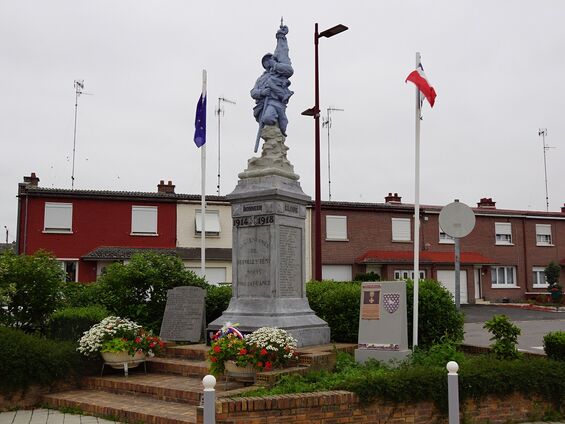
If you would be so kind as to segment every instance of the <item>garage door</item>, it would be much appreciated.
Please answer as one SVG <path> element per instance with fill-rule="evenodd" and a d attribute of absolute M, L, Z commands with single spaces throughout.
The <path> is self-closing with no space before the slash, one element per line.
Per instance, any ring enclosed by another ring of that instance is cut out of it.
<path fill-rule="evenodd" d="M 346 281 L 352 281 L 352 265 L 322 265 L 322 276 L 323 280 Z"/>
<path fill-rule="evenodd" d="M 437 272 L 437 278 L 440 283 L 446 288 L 455 296 L 455 271 L 439 270 Z M 468 304 L 467 291 L 467 272 L 462 270 L 460 273 L 460 304 Z"/>

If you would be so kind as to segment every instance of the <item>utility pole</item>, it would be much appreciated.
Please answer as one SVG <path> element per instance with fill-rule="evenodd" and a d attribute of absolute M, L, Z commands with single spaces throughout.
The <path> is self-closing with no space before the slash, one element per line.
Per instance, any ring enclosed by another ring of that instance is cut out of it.
<path fill-rule="evenodd" d="M 76 142 L 77 126 L 78 104 L 78 99 L 81 94 L 90 95 L 92 94 L 84 92 L 84 80 L 74 80 L 75 96 L 74 126 L 73 139 L 72 162 L 71 188 L 74 189 L 74 185 L 75 177 L 74 178 L 75 170 L 75 162 Z"/>
<path fill-rule="evenodd" d="M 332 125 L 331 114 L 332 111 L 345 111 L 343 109 L 328 107 L 327 110 L 327 114 L 325 120 L 323 118 L 322 127 L 327 127 L 327 142 L 328 146 L 327 150 L 328 154 L 328 188 L 329 200 L 331 201 L 331 167 L 330 144 L 330 129 Z"/>
<path fill-rule="evenodd" d="M 546 145 L 545 140 L 546 135 L 547 137 L 547 128 L 540 128 L 537 135 L 542 137 L 543 148 L 544 164 L 545 187 L 546 210 L 548 213 L 549 209 L 548 186 L 547 170 L 546 157 L 546 153 L 548 149 L 553 148 L 551 147 Z"/>
<path fill-rule="evenodd" d="M 10 243 L 9 242 L 8 239 L 9 235 L 9 231 L 6 225 L 4 225 L 6 236 L 6 244 Z"/>
<path fill-rule="evenodd" d="M 220 196 L 221 172 L 221 118 L 224 114 L 224 110 L 222 107 L 222 103 L 227 103 L 235 105 L 237 103 L 223 97 L 218 97 L 218 105 L 215 113 L 218 119 L 218 160 L 217 183 L 217 195 Z"/>

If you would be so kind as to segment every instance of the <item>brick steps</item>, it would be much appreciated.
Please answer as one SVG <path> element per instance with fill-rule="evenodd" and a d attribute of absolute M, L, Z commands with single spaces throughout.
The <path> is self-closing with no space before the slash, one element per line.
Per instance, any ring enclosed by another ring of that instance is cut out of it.
<path fill-rule="evenodd" d="M 76 390 L 59 393 L 44 395 L 42 400 L 46 405 L 57 408 L 67 407 L 78 408 L 87 413 L 99 416 L 111 417 L 117 420 L 133 423 L 170 424 L 184 424 L 196 422 L 196 406 L 185 403 L 171 402 L 139 396 L 125 395 L 96 390 Z"/>
<path fill-rule="evenodd" d="M 209 373 L 209 365 L 207 361 L 202 360 L 198 361 L 179 358 L 158 357 L 154 357 L 147 360 L 147 369 L 152 372 L 163 373 L 202 378 Z"/>
<path fill-rule="evenodd" d="M 161 352 L 160 356 L 168 357 L 172 358 L 176 357 L 180 357 L 185 359 L 198 360 L 202 361 L 206 360 L 207 352 L 210 348 L 204 344 L 195 344 L 193 345 L 169 345 Z"/>
<path fill-rule="evenodd" d="M 149 374 L 135 373 L 126 378 L 122 375 L 115 375 L 100 377 L 87 377 L 83 379 L 82 384 L 85 389 L 106 391 L 119 394 L 139 395 L 167 401 L 186 403 L 194 405 L 199 405 L 202 392 L 202 383 L 200 378 L 195 378 L 165 374 Z M 226 384 L 223 382 L 216 387 L 218 397 L 227 390 L 239 389 L 241 385 L 231 381 Z"/>

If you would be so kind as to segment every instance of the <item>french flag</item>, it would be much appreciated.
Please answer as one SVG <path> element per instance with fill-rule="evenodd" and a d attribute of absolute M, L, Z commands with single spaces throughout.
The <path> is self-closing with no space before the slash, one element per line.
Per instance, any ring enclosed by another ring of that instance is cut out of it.
<path fill-rule="evenodd" d="M 421 62 L 415 70 L 410 73 L 404 82 L 410 81 L 415 84 L 420 91 L 427 99 L 431 107 L 433 107 L 435 102 L 436 94 L 435 90 L 429 83 L 425 74 Z"/>

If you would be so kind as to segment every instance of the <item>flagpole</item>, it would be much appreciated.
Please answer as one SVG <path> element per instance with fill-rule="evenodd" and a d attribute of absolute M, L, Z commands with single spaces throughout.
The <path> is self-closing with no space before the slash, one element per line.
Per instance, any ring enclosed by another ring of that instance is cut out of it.
<path fill-rule="evenodd" d="M 420 206 L 419 192 L 420 186 L 420 126 L 421 110 L 420 91 L 417 85 L 415 89 L 416 95 L 415 130 L 415 196 L 414 219 L 414 274 L 413 283 L 414 287 L 413 298 L 413 348 L 418 345 L 418 311 L 419 289 L 419 258 L 420 248 L 419 248 Z M 416 52 L 416 68 L 417 70 L 421 60 L 420 53 Z"/>
<path fill-rule="evenodd" d="M 206 179 L 206 142 L 201 147 L 201 277 L 205 278 L 206 274 L 205 269 L 205 261 L 206 231 L 205 225 L 206 207 L 205 197 Z M 202 98 L 205 98 L 207 94 L 207 73 L 205 69 L 202 72 Z"/>

